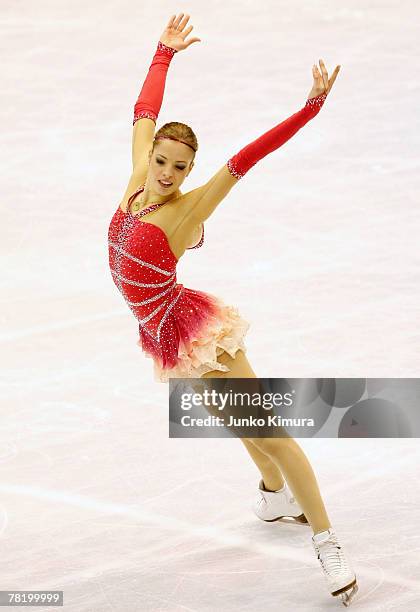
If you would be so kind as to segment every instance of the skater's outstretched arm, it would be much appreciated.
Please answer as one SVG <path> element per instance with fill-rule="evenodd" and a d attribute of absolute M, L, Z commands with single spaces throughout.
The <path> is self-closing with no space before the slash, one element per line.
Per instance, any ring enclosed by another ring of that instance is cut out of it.
<path fill-rule="evenodd" d="M 314 84 L 303 108 L 246 146 L 228 160 L 226 164 L 204 185 L 190 192 L 191 198 L 191 215 L 195 224 L 205 221 L 237 182 L 241 178 L 261 159 L 278 148 L 288 140 L 302 127 L 319 112 L 337 76 L 340 66 L 336 67 L 332 76 L 329 80 L 324 61 L 320 60 L 321 72 L 314 64 L 313 69 Z"/>
<path fill-rule="evenodd" d="M 181 12 L 178 16 L 172 15 L 157 44 L 157 48 L 139 96 L 134 107 L 132 149 L 132 157 L 133 171 L 137 176 L 139 180 L 147 175 L 148 163 L 148 154 L 152 147 L 155 131 L 155 126 L 162 104 L 167 72 L 173 56 L 177 52 L 200 40 L 196 38 L 185 40 L 186 36 L 191 32 L 193 25 L 184 30 L 189 18 Z"/>

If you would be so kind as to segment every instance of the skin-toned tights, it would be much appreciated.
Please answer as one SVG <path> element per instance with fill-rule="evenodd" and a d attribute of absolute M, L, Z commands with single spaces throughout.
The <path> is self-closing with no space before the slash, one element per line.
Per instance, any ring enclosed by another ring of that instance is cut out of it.
<path fill-rule="evenodd" d="M 287 437 L 283 438 L 240 438 L 260 472 L 266 488 L 270 490 L 276 490 L 282 487 L 285 478 L 293 494 L 303 511 L 315 534 L 328 529 L 331 525 L 322 499 L 314 472 L 304 452 L 293 438 Z M 246 356 L 242 350 L 238 350 L 233 359 L 228 353 L 224 352 L 218 357 L 218 361 L 226 365 L 231 370 L 227 372 L 213 371 L 204 374 L 202 378 L 257 378 Z"/>

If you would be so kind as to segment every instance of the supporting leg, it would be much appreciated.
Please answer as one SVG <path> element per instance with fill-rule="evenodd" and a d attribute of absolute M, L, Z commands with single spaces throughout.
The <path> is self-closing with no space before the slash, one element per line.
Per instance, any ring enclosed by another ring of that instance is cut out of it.
<path fill-rule="evenodd" d="M 256 445 L 246 438 L 239 438 L 244 445 L 255 464 L 259 470 L 264 483 L 265 488 L 270 491 L 275 491 L 282 488 L 284 484 L 284 480 L 278 466 L 269 456 L 258 449 Z"/>

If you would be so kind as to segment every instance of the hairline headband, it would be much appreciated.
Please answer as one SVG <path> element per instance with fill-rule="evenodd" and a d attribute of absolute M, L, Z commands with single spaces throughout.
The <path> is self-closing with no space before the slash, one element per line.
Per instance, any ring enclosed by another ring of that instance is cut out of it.
<path fill-rule="evenodd" d="M 196 150 L 193 146 L 186 142 L 180 139 L 170 136 L 161 135 L 154 138 L 156 139 L 153 140 L 165 139 L 169 139 L 181 142 L 181 143 L 185 144 L 191 148 L 192 148 L 195 153 L 196 151 Z"/>

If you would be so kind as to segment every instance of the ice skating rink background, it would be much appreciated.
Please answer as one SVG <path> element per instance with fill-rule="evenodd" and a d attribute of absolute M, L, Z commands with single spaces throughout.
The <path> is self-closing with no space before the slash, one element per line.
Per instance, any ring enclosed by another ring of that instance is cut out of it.
<path fill-rule="evenodd" d="M 0 506 L 1 589 L 63 589 L 68 612 L 324 610 L 342 605 L 328 594 L 310 542 L 310 528 L 260 522 L 250 510 L 260 475 L 238 439 L 168 440 L 168 386 L 153 381 L 152 364 L 137 347 L 137 324 L 112 282 L 107 261 L 107 228 L 131 175 L 132 111 L 159 38 L 171 14 L 185 11 L 202 41 L 176 55 L 170 67 L 158 127 L 171 119 L 189 123 L 200 141 L 195 168 L 182 187 L 184 192 L 202 184 L 241 148 L 302 107 L 312 86 L 311 65 L 323 57 L 330 73 L 338 63 L 342 69 L 321 113 L 280 149 L 263 159 L 242 179 L 207 222 L 204 247 L 186 253 L 178 267 L 178 282 L 221 296 L 252 323 L 246 341 L 250 363 L 260 377 L 419 377 L 419 99 L 417 27 L 420 8 L 414 1 L 359 1 L 173 2 L 2 0 L 0 17 L 2 28 L 2 272 Z M 360 587 L 357 610 L 418 610 L 419 597 L 418 441 L 392 439 L 300 440 L 314 468 L 332 522 L 356 571 Z"/>

